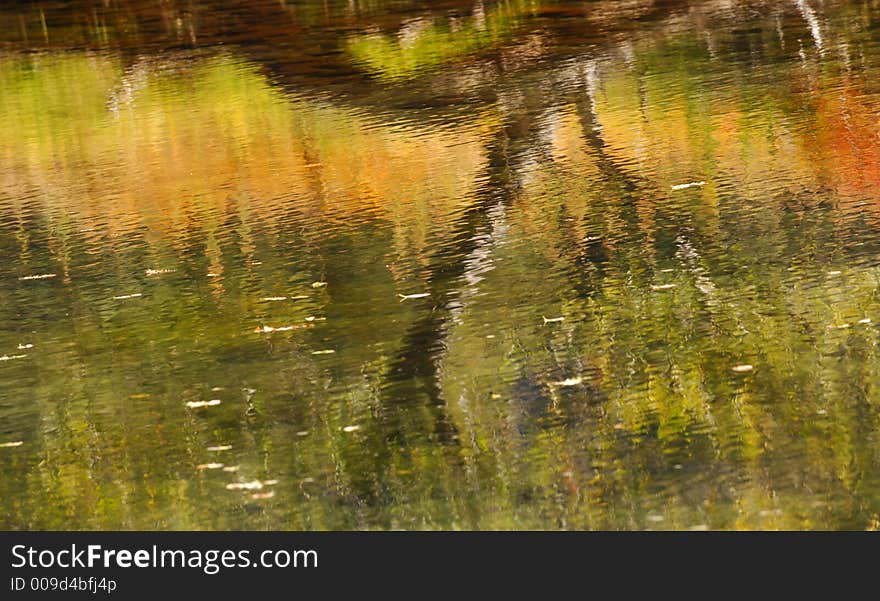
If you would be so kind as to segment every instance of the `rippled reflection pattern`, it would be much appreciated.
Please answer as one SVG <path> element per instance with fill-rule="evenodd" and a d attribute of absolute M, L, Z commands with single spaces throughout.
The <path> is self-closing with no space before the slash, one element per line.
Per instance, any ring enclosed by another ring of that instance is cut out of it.
<path fill-rule="evenodd" d="M 32 529 L 876 529 L 880 524 L 880 14 L 869 0 L 552 2 L 539 0 L 417 2 L 76 2 L 65 7 L 24 5 L 0 9 L 0 493 L 0 528 Z"/>

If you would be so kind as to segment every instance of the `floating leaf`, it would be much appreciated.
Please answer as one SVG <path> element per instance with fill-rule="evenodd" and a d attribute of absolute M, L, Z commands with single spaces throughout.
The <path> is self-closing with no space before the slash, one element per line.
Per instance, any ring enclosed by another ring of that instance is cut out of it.
<path fill-rule="evenodd" d="M 351 425 L 353 426 L 347 426 L 342 428 L 343 432 L 349 433 L 352 432 L 356 431 L 360 429 L 360 426 L 356 425 Z"/>
<path fill-rule="evenodd" d="M 700 187 L 705 185 L 706 181 L 697 181 L 681 184 L 674 185 L 670 188 L 673 190 L 680 190 L 689 188 L 694 187 Z"/>
<path fill-rule="evenodd" d="M 24 358 L 28 356 L 25 354 L 21 354 L 19 355 L 6 355 L 0 356 L 0 361 L 5 361 Z"/>
<path fill-rule="evenodd" d="M 865 318 L 858 321 L 859 324 L 869 324 L 873 321 L 869 318 Z"/>
<path fill-rule="evenodd" d="M 284 296 L 277 296 L 275 297 L 264 297 L 260 299 L 263 301 L 267 301 L 271 302 L 288 300 L 288 297 Z"/>
<path fill-rule="evenodd" d="M 261 326 L 257 327 L 254 331 L 256 333 L 267 333 L 276 332 L 291 331 L 297 329 L 311 328 L 315 326 L 312 324 L 302 324 L 300 325 L 291 325 L 278 327 L 266 326 Z"/>
<path fill-rule="evenodd" d="M 18 350 L 24 350 L 34 348 L 34 344 L 19 344 L 17 347 Z"/>
<path fill-rule="evenodd" d="M 12 442 L 8 442 L 0 443 L 0 448 L 10 448 L 17 447 L 23 445 L 23 441 L 10 441 Z"/>
<path fill-rule="evenodd" d="M 244 482 L 230 483 L 226 485 L 226 490 L 259 490 L 263 488 L 263 483 L 257 480 L 248 482 Z"/>
<path fill-rule="evenodd" d="M 250 498 L 254 500 L 258 500 L 269 499 L 275 496 L 275 491 L 269 491 L 264 493 L 256 493 L 252 494 Z"/>
<path fill-rule="evenodd" d="M 741 365 L 737 365 L 732 368 L 733 371 L 739 373 L 751 372 L 754 368 L 751 364 L 743 364 Z"/>
<path fill-rule="evenodd" d="M 271 486 L 277 484 L 279 480 L 268 480 L 264 481 L 255 480 L 247 482 L 240 482 L 230 483 L 226 485 L 226 490 L 260 490 L 265 486 Z"/>
<path fill-rule="evenodd" d="M 301 437 L 307 436 L 309 433 L 309 431 L 305 430 L 303 431 L 298 431 L 296 434 Z"/>
<path fill-rule="evenodd" d="M 114 295 L 113 300 L 124 300 L 134 298 L 142 297 L 142 293 L 132 293 L 134 294 L 115 296 Z"/>
<path fill-rule="evenodd" d="M 402 294 L 397 294 L 400 298 L 400 302 L 408 300 L 425 298 L 430 296 L 430 293 L 416 293 L 414 294 L 410 294 L 406 295 Z"/>
<path fill-rule="evenodd" d="M 544 324 L 553 323 L 559 323 L 564 321 L 565 317 L 563 316 L 551 318 L 548 318 L 544 316 L 542 316 L 543 322 Z"/>
<path fill-rule="evenodd" d="M 195 401 L 187 402 L 186 405 L 189 408 L 201 408 L 220 405 L 222 401 L 218 399 L 213 399 L 208 401 Z"/>
<path fill-rule="evenodd" d="M 230 450 L 233 448 L 232 445 L 218 445 L 216 446 L 210 446 L 206 448 L 206 450 L 212 452 L 216 452 Z"/>
<path fill-rule="evenodd" d="M 327 286 L 327 282 L 317 281 L 318 282 L 314 282 L 310 285 L 315 289 Z"/>
<path fill-rule="evenodd" d="M 325 349 L 327 350 L 322 350 L 314 351 L 310 354 L 314 355 L 317 355 L 332 354 L 336 352 L 335 350 L 331 349 Z"/>
<path fill-rule="evenodd" d="M 219 469 L 224 467 L 224 463 L 208 463 L 204 464 L 199 464 L 197 467 L 198 470 L 208 470 Z"/>
<path fill-rule="evenodd" d="M 233 473 L 238 471 L 240 466 L 235 465 L 237 466 L 223 466 L 222 471 L 226 472 Z"/>
<path fill-rule="evenodd" d="M 652 284 L 651 289 L 655 291 L 660 291 L 672 289 L 676 287 L 676 284 L 662 284 L 660 285 L 653 285 Z"/>
<path fill-rule="evenodd" d="M 145 272 L 147 276 L 150 276 L 162 274 L 173 273 L 176 269 L 146 269 Z"/>
<path fill-rule="evenodd" d="M 564 387 L 574 386 L 578 385 L 582 383 L 582 377 L 575 377 L 574 378 L 570 378 L 557 382 L 553 382 L 553 385 Z"/>
<path fill-rule="evenodd" d="M 40 280 L 53 278 L 57 277 L 57 274 L 51 273 L 41 274 L 21 277 L 18 279 L 22 281 L 35 280 Z"/>

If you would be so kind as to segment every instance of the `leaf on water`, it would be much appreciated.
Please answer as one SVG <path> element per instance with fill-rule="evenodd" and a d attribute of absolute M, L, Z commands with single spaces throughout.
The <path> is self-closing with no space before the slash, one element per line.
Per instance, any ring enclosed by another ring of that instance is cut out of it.
<path fill-rule="evenodd" d="M 312 324 L 303 324 L 299 325 L 291 325 L 278 327 L 266 326 L 259 326 L 253 331 L 256 333 L 267 333 L 278 332 L 291 331 L 297 329 L 312 328 L 315 326 Z"/>
<path fill-rule="evenodd" d="M 819 415 L 827 415 L 827 411 L 823 409 L 819 409 L 816 413 Z"/>
<path fill-rule="evenodd" d="M 260 333 L 269 333 L 277 331 L 290 331 L 294 329 L 294 326 L 270 327 L 272 326 L 264 326 L 255 328 L 255 332 Z"/>
<path fill-rule="evenodd" d="M 208 463 L 204 464 L 199 464 L 197 467 L 198 470 L 208 470 L 219 469 L 224 467 L 224 463 Z"/>
<path fill-rule="evenodd" d="M 201 408 L 220 405 L 222 401 L 218 399 L 213 399 L 208 401 L 191 401 L 186 403 L 187 408 Z"/>
<path fill-rule="evenodd" d="M 327 282 L 319 281 L 315 282 L 314 281 L 311 285 L 314 289 L 321 288 L 327 286 Z"/>
<path fill-rule="evenodd" d="M 227 484 L 225 488 L 228 490 L 259 490 L 263 488 L 263 483 L 257 480 L 247 482 L 241 482 L 231 483 Z"/>
<path fill-rule="evenodd" d="M 206 276 L 212 278 L 217 277 L 221 276 L 219 275 L 221 274 L 210 272 L 206 274 Z"/>
<path fill-rule="evenodd" d="M 17 278 L 22 281 L 35 280 L 40 280 L 53 278 L 57 277 L 57 274 L 52 273 L 40 274 L 28 276 Z"/>
<path fill-rule="evenodd" d="M 751 372 L 754 368 L 751 364 L 743 364 L 741 365 L 737 365 L 732 368 L 733 371 L 739 373 Z"/>
<path fill-rule="evenodd" d="M 25 350 L 29 349 L 34 348 L 34 344 L 19 344 L 17 347 L 18 350 Z"/>
<path fill-rule="evenodd" d="M 416 293 L 414 294 L 410 294 L 406 295 L 402 294 L 397 294 L 400 298 L 400 302 L 408 300 L 425 298 L 430 296 L 430 293 Z"/>
<path fill-rule="evenodd" d="M 269 491 L 264 493 L 256 493 L 252 494 L 250 498 L 254 500 L 258 500 L 269 499 L 275 496 L 275 491 Z"/>
<path fill-rule="evenodd" d="M 296 295 L 298 296 L 289 297 L 289 300 L 302 300 L 310 298 L 308 295 Z"/>
<path fill-rule="evenodd" d="M 130 399 L 141 399 L 150 398 L 152 394 L 146 393 L 136 393 L 129 396 Z"/>
<path fill-rule="evenodd" d="M 301 437 L 307 436 L 309 433 L 310 432 L 305 430 L 303 431 L 298 431 L 296 434 Z"/>
<path fill-rule="evenodd" d="M 263 481 L 255 480 L 247 482 L 240 482 L 230 483 L 226 485 L 226 490 L 260 490 L 265 486 L 271 486 L 277 484 L 278 480 L 272 480 Z"/>
<path fill-rule="evenodd" d="M 23 445 L 23 441 L 13 441 L 9 442 L 6 442 L 0 443 L 0 448 L 10 448 L 17 447 Z"/>
<path fill-rule="evenodd" d="M 706 181 L 697 181 L 681 184 L 674 185 L 670 188 L 673 190 L 680 190 L 689 188 L 694 187 L 700 187 L 705 185 Z"/>
<path fill-rule="evenodd" d="M 232 445 L 217 445 L 215 446 L 210 446 L 206 448 L 206 450 L 212 452 L 216 452 L 230 450 L 233 448 Z"/>
<path fill-rule="evenodd" d="M 5 361 L 17 359 L 25 358 L 28 356 L 25 354 L 21 354 L 19 355 L 6 355 L 0 356 L 0 361 Z"/>
<path fill-rule="evenodd" d="M 661 522 L 665 520 L 665 517 L 661 515 L 652 514 L 646 516 L 648 521 L 653 522 Z"/>
<path fill-rule="evenodd" d="M 288 300 L 288 297 L 284 296 L 277 296 L 275 297 L 264 297 L 260 299 L 263 301 L 269 301 L 271 302 Z"/>
<path fill-rule="evenodd" d="M 869 324 L 872 322 L 870 318 L 865 318 L 858 321 L 859 324 Z M 19 348 L 22 348 L 20 345 Z"/>
<path fill-rule="evenodd" d="M 239 470 L 239 466 L 235 465 L 237 466 L 224 466 L 221 471 L 232 473 L 236 472 Z"/>
<path fill-rule="evenodd" d="M 112 297 L 114 301 L 115 300 L 124 300 L 134 298 L 142 297 L 142 293 L 135 293 L 133 294 L 116 296 Z"/>
<path fill-rule="evenodd" d="M 564 387 L 574 386 L 578 385 L 582 383 L 582 377 L 575 377 L 573 378 L 568 378 L 564 380 L 551 383 L 554 385 Z"/>
<path fill-rule="evenodd" d="M 496 335 L 492 334 L 489 334 L 484 337 L 488 339 L 492 339 L 496 338 Z"/>
<path fill-rule="evenodd" d="M 318 317 L 310 316 L 305 318 L 305 321 L 309 322 L 318 321 L 326 321 L 326 317 Z"/>
<path fill-rule="evenodd" d="M 543 322 L 544 324 L 553 323 L 559 323 L 564 321 L 565 317 L 563 316 L 551 318 L 548 318 L 542 315 Z"/>
<path fill-rule="evenodd" d="M 217 387 L 212 387 L 211 390 L 212 392 L 216 392 L 225 390 L 225 387 L 219 386 L 215 386 Z"/>
<path fill-rule="evenodd" d="M 838 270 L 828 271 L 828 275 L 831 276 L 841 275 L 842 272 Z"/>
<path fill-rule="evenodd" d="M 336 352 L 335 350 L 331 349 L 325 349 L 327 350 L 322 350 L 314 351 L 310 354 L 314 355 L 317 355 L 332 354 Z"/>
<path fill-rule="evenodd" d="M 651 288 L 654 291 L 660 291 L 672 289 L 676 287 L 676 284 L 663 284 L 659 285 L 652 285 Z"/>
<path fill-rule="evenodd" d="M 342 428 L 343 432 L 349 433 L 352 432 L 356 431 L 360 429 L 360 426 L 356 425 L 351 425 L 353 426 L 347 426 Z"/>
<path fill-rule="evenodd" d="M 147 276 L 150 276 L 162 274 L 173 273 L 176 269 L 146 269 L 145 272 Z"/>

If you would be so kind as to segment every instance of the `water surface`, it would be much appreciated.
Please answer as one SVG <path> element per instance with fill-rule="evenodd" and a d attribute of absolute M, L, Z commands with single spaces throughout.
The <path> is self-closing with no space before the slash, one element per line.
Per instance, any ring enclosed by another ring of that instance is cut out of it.
<path fill-rule="evenodd" d="M 871 0 L 554 2 L 535 0 L 170 2 L 79 0 L 61 3 L 11 3 L 0 15 L 0 528 L 31 529 L 876 529 L 880 519 L 880 7 Z"/>

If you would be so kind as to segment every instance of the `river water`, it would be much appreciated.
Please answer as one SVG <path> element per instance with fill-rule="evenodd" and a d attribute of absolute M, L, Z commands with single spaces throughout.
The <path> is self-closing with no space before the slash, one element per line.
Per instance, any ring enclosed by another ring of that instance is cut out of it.
<path fill-rule="evenodd" d="M 873 529 L 880 526 L 880 6 L 876 0 L 657 0 L 595 1 L 223 0 L 12 2 L 0 11 L 0 525 L 12 529 Z"/>

